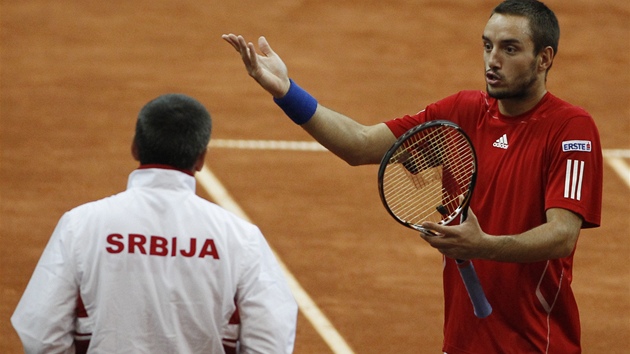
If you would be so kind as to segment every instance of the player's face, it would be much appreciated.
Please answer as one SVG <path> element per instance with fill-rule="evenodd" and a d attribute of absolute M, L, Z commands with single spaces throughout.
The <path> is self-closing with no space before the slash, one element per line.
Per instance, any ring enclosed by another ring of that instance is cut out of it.
<path fill-rule="evenodd" d="M 494 14 L 489 20 L 484 30 L 483 36 L 484 56 L 487 92 L 492 97 L 499 99 L 525 99 L 533 95 L 540 80 L 544 80 L 537 69 L 537 58 L 534 54 L 534 45 L 531 38 L 528 21 L 525 17 Z"/>

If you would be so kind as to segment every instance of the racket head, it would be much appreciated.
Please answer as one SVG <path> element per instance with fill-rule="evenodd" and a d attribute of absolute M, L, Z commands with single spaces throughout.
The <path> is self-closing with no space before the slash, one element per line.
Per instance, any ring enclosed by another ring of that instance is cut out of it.
<path fill-rule="evenodd" d="M 401 136 L 397 140 L 382 158 L 378 173 L 378 184 L 381 201 L 391 216 L 403 225 L 416 230 L 431 234 L 430 230 L 426 230 L 419 225 L 426 221 L 430 221 L 445 225 L 449 224 L 461 214 L 464 220 L 475 184 L 477 172 L 477 160 L 474 148 L 468 136 L 457 124 L 442 119 L 424 123 L 411 129 Z"/>

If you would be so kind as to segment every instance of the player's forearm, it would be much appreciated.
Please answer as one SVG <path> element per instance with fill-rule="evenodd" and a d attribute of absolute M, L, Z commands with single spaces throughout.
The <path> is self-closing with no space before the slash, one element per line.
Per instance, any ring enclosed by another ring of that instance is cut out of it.
<path fill-rule="evenodd" d="M 490 253 L 488 258 L 492 260 L 506 262 L 533 262 L 551 259 L 562 258 L 570 255 L 569 247 L 563 237 L 553 236 L 549 234 L 541 227 L 529 231 L 524 234 L 493 237 L 495 245 Z"/>
<path fill-rule="evenodd" d="M 492 245 L 489 249 L 488 258 L 495 261 L 512 262 L 533 262 L 566 257 L 572 253 L 576 244 L 581 224 L 581 219 L 569 211 L 564 210 L 557 213 L 553 214 L 552 219 L 546 223 L 521 234 L 495 237 L 490 237 Z"/>
<path fill-rule="evenodd" d="M 389 129 L 384 124 L 380 124 L 373 126 L 365 126 L 346 116 L 318 104 L 316 112 L 310 120 L 302 126 L 312 137 L 336 155 L 348 163 L 353 166 L 379 163 L 382 157 L 395 140 L 394 136 Z"/>

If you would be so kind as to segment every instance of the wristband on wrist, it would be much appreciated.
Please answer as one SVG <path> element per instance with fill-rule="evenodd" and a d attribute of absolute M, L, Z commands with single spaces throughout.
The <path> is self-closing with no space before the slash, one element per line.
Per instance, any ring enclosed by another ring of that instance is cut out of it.
<path fill-rule="evenodd" d="M 281 98 L 274 98 L 274 102 L 278 105 L 293 122 L 299 125 L 304 124 L 310 120 L 316 111 L 318 103 L 316 99 L 307 92 L 297 85 L 294 81 L 290 79 L 290 87 L 286 95 Z"/>

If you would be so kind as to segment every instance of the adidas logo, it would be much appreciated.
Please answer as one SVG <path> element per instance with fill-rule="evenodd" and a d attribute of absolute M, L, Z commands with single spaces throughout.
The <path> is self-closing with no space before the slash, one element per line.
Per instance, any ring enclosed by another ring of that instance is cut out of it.
<path fill-rule="evenodd" d="M 507 149 L 508 148 L 508 144 L 507 135 L 505 134 L 502 136 L 493 143 L 493 146 L 496 147 L 503 149 Z"/>

